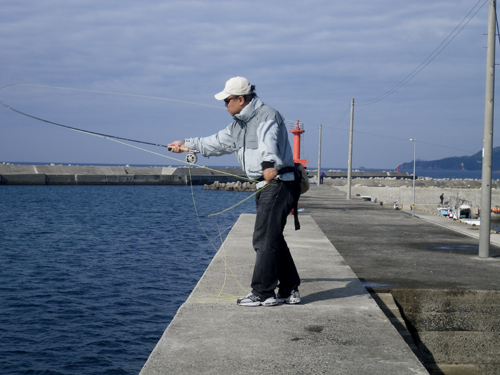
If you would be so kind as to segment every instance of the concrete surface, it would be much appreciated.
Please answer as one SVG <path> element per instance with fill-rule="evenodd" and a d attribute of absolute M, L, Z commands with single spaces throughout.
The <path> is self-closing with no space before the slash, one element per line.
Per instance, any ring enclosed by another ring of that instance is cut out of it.
<path fill-rule="evenodd" d="M 334 245 L 353 270 L 368 286 L 381 291 L 385 286 L 411 289 L 428 288 L 442 289 L 451 288 L 467 290 L 500 290 L 500 248 L 494 244 L 500 245 L 500 234 L 491 234 L 491 258 L 483 260 L 478 258 L 478 229 L 443 217 L 418 211 L 414 217 L 407 211 L 395 210 L 354 197 L 350 200 L 345 200 L 345 193 L 324 185 L 312 185 L 310 191 L 301 197 L 299 207 L 309 212 L 323 232 Z"/>
<path fill-rule="evenodd" d="M 195 185 L 208 184 L 218 181 L 225 182 L 239 182 L 244 174 L 240 168 L 215 168 L 215 169 L 200 167 L 156 167 L 100 166 L 54 165 L 22 165 L 2 163 L 0 167 L 0 185 L 119 185 L 185 185 L 191 183 Z"/>
<path fill-rule="evenodd" d="M 241 307 L 236 305 L 236 299 L 246 293 L 250 282 L 255 256 L 251 243 L 254 215 L 242 215 L 188 299 L 181 307 L 161 338 L 141 372 L 142 375 L 161 374 L 347 374 L 387 375 L 429 374 L 341 256 L 310 216 L 301 214 L 301 231 L 294 231 L 290 224 L 286 230 L 286 237 L 302 278 L 301 292 L 302 304 L 267 307 Z"/>
<path fill-rule="evenodd" d="M 250 245 L 251 225 L 245 215 L 233 230 L 189 299 L 181 308 L 155 349 L 143 370 L 142 374 L 185 373 L 202 373 L 347 374 L 393 374 L 427 373 L 439 375 L 499 375 L 500 369 L 500 234 L 491 234 L 491 258 L 478 259 L 478 232 L 476 228 L 442 217 L 418 211 L 414 218 L 409 212 L 395 210 L 356 198 L 345 200 L 345 193 L 327 185 L 312 185 L 310 191 L 300 198 L 302 230 L 296 232 L 287 230 L 286 235 L 303 281 L 301 288 L 304 304 L 297 306 L 246 308 L 236 306 L 235 299 L 247 292 L 238 285 L 249 286 L 254 255 Z M 416 356 L 421 359 L 427 370 L 423 370 Z M 408 356 L 411 347 L 416 355 Z"/>
<path fill-rule="evenodd" d="M 395 210 L 354 197 L 350 200 L 345 200 L 345 193 L 325 185 L 312 185 L 310 192 L 302 196 L 299 206 L 309 213 L 368 290 L 378 293 L 391 293 L 402 313 L 427 368 L 434 374 L 479 374 L 498 375 L 500 371 L 500 323 L 500 263 L 499 234 L 491 234 L 490 258 L 478 259 L 478 242 L 479 232 L 477 228 L 442 217 L 418 211 L 413 218 L 409 212 Z"/>

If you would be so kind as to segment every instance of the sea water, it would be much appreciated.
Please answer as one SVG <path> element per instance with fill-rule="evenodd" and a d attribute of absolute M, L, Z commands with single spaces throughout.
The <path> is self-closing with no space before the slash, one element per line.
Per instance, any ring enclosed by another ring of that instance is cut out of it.
<path fill-rule="evenodd" d="M 220 237 L 224 238 L 241 213 L 255 213 L 254 200 L 250 199 L 212 220 L 208 215 L 229 207 L 247 197 L 250 193 L 206 191 L 200 187 L 178 186 L 0 186 L 0 374 L 137 374 L 179 307 L 189 295 L 220 245 Z M 432 171 L 427 173 L 417 170 L 417 176 L 439 178 L 480 178 L 480 171 Z"/>
<path fill-rule="evenodd" d="M 177 186 L 0 186 L 0 374 L 137 374 L 179 307 L 187 298 L 220 246 L 220 233 L 224 238 L 241 213 L 255 213 L 253 198 L 213 219 L 206 216 L 229 207 L 250 195 L 246 193 L 202 190 L 200 186 Z"/>

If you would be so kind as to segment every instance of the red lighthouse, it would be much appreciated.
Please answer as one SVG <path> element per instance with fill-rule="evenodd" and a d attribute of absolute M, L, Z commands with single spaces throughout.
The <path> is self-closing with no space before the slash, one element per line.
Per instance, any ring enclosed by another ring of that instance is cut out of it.
<path fill-rule="evenodd" d="M 291 130 L 289 131 L 294 135 L 294 139 L 293 154 L 294 162 L 302 164 L 304 168 L 306 168 L 306 164 L 310 162 L 308 161 L 300 158 L 300 156 L 301 134 L 305 132 L 301 126 L 299 120 L 296 120 L 295 127 Z"/>

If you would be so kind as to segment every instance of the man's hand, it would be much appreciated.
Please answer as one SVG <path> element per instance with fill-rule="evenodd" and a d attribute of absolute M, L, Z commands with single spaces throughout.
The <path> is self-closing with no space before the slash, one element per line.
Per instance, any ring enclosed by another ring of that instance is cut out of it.
<path fill-rule="evenodd" d="M 181 150 L 181 148 L 184 148 L 184 141 L 175 141 L 167 145 L 172 152 L 177 153 L 181 153 L 185 150 Z"/>
<path fill-rule="evenodd" d="M 263 171 L 263 177 L 265 181 L 269 184 L 278 174 L 277 170 L 274 168 L 268 168 Z"/>

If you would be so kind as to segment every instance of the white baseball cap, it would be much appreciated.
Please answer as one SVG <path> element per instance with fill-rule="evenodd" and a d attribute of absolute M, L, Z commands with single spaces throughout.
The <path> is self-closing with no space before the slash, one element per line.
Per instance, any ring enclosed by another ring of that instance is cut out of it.
<path fill-rule="evenodd" d="M 237 96 L 250 94 L 252 91 L 249 81 L 245 78 L 237 76 L 230 79 L 226 82 L 225 86 L 223 91 L 213 96 L 218 100 L 223 100 L 227 98 L 231 95 Z"/>

